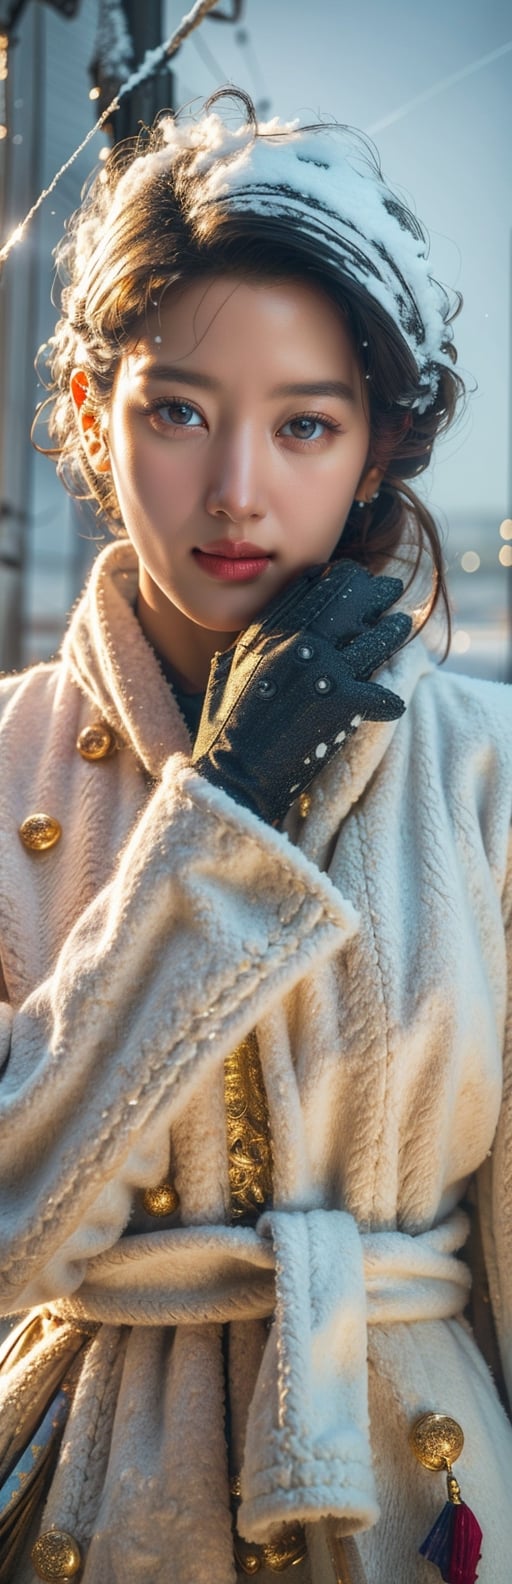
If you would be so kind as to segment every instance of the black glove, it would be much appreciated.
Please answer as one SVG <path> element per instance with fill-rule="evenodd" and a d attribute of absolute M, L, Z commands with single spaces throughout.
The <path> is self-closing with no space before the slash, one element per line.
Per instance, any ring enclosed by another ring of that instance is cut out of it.
<path fill-rule="evenodd" d="M 308 570 L 269 603 L 262 618 L 243 632 L 233 648 L 214 656 L 192 759 L 198 772 L 275 826 L 318 771 L 333 757 L 362 720 L 391 720 L 400 717 L 405 707 L 398 695 L 366 680 L 405 642 L 412 625 L 410 617 L 400 611 L 378 620 L 404 591 L 400 579 L 372 575 L 352 561 L 345 560 Z"/>

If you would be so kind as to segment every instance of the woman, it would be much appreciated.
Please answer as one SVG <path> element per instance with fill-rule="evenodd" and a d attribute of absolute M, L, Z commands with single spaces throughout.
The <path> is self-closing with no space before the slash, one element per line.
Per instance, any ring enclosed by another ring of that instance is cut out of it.
<path fill-rule="evenodd" d="M 506 689 L 437 672 L 418 633 L 444 586 L 436 526 L 405 481 L 428 465 L 434 436 L 452 420 L 459 394 L 448 294 L 429 275 L 424 231 L 388 186 L 366 144 L 341 128 L 256 125 L 253 107 L 233 131 L 210 106 L 197 119 L 163 118 L 145 146 L 113 160 L 91 188 L 61 250 L 62 314 L 49 350 L 52 429 L 64 481 L 94 498 L 121 537 L 100 554 L 57 661 L 3 681 L 1 842 L 3 1315 L 22 1317 L 7 1341 L 3 1370 L 4 1578 L 208 1584 L 291 1570 L 303 1584 L 427 1584 L 432 1577 L 505 1584 L 512 1537 L 509 1422 L 466 1313 L 478 1242 L 467 1256 L 468 1203 L 483 1243 L 491 1303 L 506 1371 L 510 1334 L 506 963 L 510 884 L 507 855 L 512 785 L 510 706 Z M 435 575 L 430 603 L 415 592 L 429 546 Z M 461 1507 L 454 1476 L 439 1530 L 446 1467 L 460 1454 Z"/>

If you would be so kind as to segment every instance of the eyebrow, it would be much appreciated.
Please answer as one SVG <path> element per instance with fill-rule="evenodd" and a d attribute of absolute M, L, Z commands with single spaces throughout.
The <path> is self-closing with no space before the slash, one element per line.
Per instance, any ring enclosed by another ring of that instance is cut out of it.
<path fill-rule="evenodd" d="M 269 392 L 269 397 L 292 396 L 336 396 L 350 403 L 355 404 L 355 394 L 353 388 L 343 381 L 318 379 L 313 381 L 278 385 Z M 219 389 L 220 382 L 209 376 L 192 371 L 186 372 L 176 366 L 151 363 L 142 366 L 137 372 L 149 378 L 172 381 L 214 391 Z"/>

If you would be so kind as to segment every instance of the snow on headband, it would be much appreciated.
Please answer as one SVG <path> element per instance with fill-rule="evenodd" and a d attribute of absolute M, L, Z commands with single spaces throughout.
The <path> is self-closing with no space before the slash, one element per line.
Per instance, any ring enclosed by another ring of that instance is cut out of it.
<path fill-rule="evenodd" d="M 383 180 L 377 158 L 360 135 L 342 126 L 301 128 L 297 120 L 285 123 L 277 119 L 230 128 L 216 113 L 206 113 L 187 122 L 167 115 L 159 121 L 160 147 L 135 159 L 120 179 L 114 197 L 114 209 L 122 209 L 127 198 L 152 179 L 170 172 L 199 237 L 208 235 L 208 215 L 213 205 L 223 205 L 229 210 L 292 219 L 299 230 L 319 244 L 342 269 L 345 276 L 361 284 L 376 299 L 396 325 L 417 364 L 419 391 L 404 404 L 423 413 L 437 396 L 441 366 L 452 367 L 449 347 L 453 333 L 447 319 L 450 304 L 446 290 L 431 276 L 428 266 L 428 237 L 417 219 Z"/>

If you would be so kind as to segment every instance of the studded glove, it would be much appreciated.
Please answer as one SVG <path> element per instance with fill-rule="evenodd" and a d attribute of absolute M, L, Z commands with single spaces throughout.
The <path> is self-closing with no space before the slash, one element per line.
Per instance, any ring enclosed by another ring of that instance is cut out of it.
<path fill-rule="evenodd" d="M 372 575 L 350 560 L 309 569 L 270 602 L 261 618 L 241 634 L 233 649 L 214 655 L 192 760 L 200 773 L 273 826 L 280 822 L 293 802 L 337 752 L 363 720 L 390 720 L 398 718 L 406 707 L 394 692 L 367 680 L 405 641 L 411 629 L 411 618 L 402 612 L 382 615 L 401 595 L 404 586 L 398 578 Z"/>

